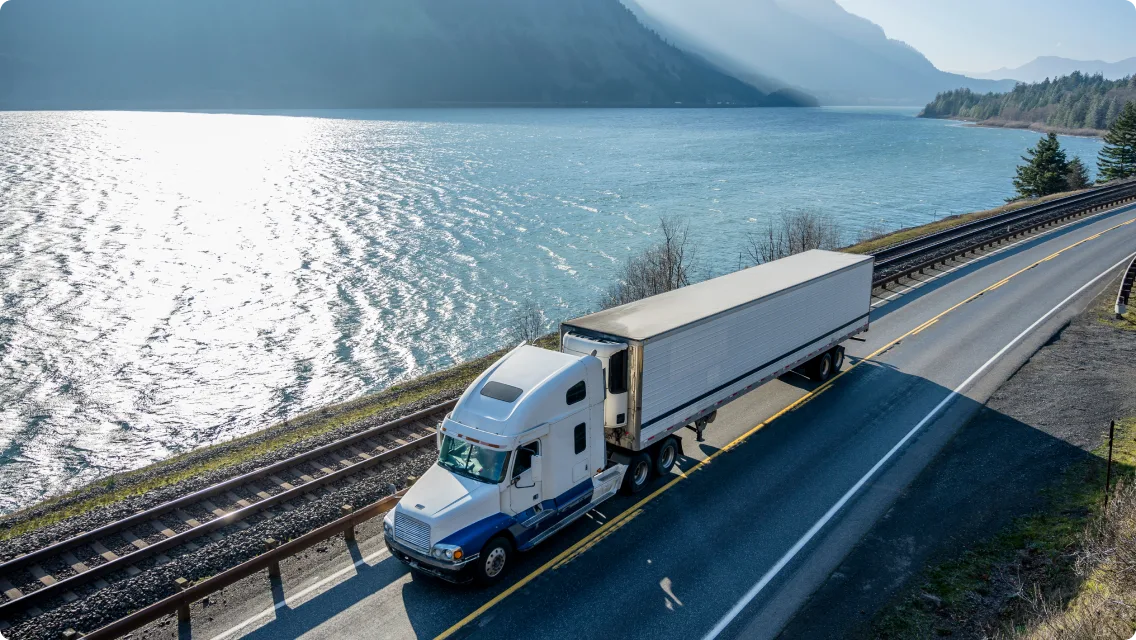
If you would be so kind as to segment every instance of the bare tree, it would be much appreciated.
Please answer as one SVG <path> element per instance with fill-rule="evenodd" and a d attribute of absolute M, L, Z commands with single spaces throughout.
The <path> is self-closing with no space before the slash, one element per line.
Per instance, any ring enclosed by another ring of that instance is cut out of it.
<path fill-rule="evenodd" d="M 532 343 L 544 335 L 547 326 L 547 322 L 544 313 L 532 299 L 526 299 L 517 306 L 513 311 L 508 330 L 511 342 L 515 344 L 523 342 Z"/>
<path fill-rule="evenodd" d="M 608 288 L 599 302 L 604 309 L 609 308 L 682 287 L 690 284 L 694 253 L 691 243 L 688 222 L 679 218 L 660 218 L 661 241 L 649 247 L 639 254 L 629 258 L 619 273 L 617 282 Z"/>
<path fill-rule="evenodd" d="M 869 222 L 858 230 L 857 235 L 857 243 L 868 242 L 882 237 L 889 232 L 881 219 Z"/>
<path fill-rule="evenodd" d="M 784 213 L 777 217 L 769 220 L 766 228 L 760 232 L 748 234 L 745 249 L 745 257 L 749 258 L 751 264 L 762 264 L 812 249 L 837 249 L 841 244 L 841 229 L 829 215 L 808 210 L 797 210 Z"/>

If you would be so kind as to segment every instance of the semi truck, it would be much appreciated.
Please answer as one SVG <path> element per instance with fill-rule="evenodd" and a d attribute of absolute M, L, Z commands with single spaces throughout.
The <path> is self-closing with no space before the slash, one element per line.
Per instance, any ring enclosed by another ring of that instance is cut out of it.
<path fill-rule="evenodd" d="M 560 327 L 559 352 L 522 343 L 483 372 L 464 392 L 437 430 L 438 459 L 383 518 L 384 537 L 391 554 L 417 571 L 454 582 L 496 583 L 516 561 L 517 554 L 532 548 L 618 493 L 639 494 L 656 478 L 668 476 L 683 452 L 679 429 L 691 428 L 699 441 L 721 407 L 767 381 L 792 372 L 823 382 L 841 368 L 844 358 L 843 342 L 869 329 L 873 257 L 812 250 L 564 322 Z"/>

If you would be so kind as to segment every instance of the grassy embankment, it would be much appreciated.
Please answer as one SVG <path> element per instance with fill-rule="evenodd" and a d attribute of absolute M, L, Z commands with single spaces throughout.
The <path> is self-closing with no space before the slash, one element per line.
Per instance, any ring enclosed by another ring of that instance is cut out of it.
<path fill-rule="evenodd" d="M 924 571 L 917 587 L 902 595 L 876 618 L 873 635 L 883 638 L 923 638 L 947 636 L 1055 639 L 1131 637 L 1136 618 L 1136 485 L 1132 482 L 1136 465 L 1136 417 L 1118 422 L 1114 443 L 1113 494 L 1107 515 L 1103 507 L 1107 443 L 1096 450 L 1093 457 L 1078 465 L 1047 491 L 1049 508 L 1021 519 L 995 537 L 960 556 Z"/>
<path fill-rule="evenodd" d="M 349 402 L 320 409 L 234 440 L 178 455 L 136 471 L 117 474 L 72 492 L 48 500 L 0 519 L 0 540 L 5 540 L 59 521 L 206 473 L 223 470 L 269 454 L 273 451 L 350 425 L 394 408 L 439 395 L 452 394 L 463 388 L 504 352 L 499 351 L 451 368 L 394 386 L 384 391 Z M 1051 200 L 1068 194 L 1057 194 L 1040 200 L 1017 202 L 989 210 L 953 216 L 928 224 L 900 230 L 845 248 L 847 252 L 866 253 L 893 244 L 1038 202 Z M 554 336 L 550 336 L 542 346 L 556 347 Z"/>

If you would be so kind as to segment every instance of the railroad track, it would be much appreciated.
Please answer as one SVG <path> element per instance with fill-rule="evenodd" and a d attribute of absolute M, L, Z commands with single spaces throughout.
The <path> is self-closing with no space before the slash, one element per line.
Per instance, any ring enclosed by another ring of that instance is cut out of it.
<path fill-rule="evenodd" d="M 319 494 L 326 485 L 375 475 L 397 458 L 412 455 L 435 441 L 435 430 L 456 401 L 443 403 L 206 488 L 4 562 L 0 567 L 0 630 L 58 606 L 78 600 L 150 568 L 172 561 L 168 555 L 175 549 L 197 550 L 204 543 L 217 542 L 234 532 L 295 509 L 304 500 L 320 500 Z"/>
<path fill-rule="evenodd" d="M 1079 194 L 969 222 L 949 229 L 889 246 L 873 253 L 876 259 L 873 287 L 882 287 L 941 262 L 1031 231 L 1053 225 L 1073 218 L 1136 198 L 1136 180 L 1101 187 Z"/>

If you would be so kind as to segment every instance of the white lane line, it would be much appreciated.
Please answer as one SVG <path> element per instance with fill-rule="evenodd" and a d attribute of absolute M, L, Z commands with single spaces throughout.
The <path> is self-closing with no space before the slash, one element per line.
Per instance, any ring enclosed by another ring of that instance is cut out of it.
<path fill-rule="evenodd" d="M 906 294 L 962 268 L 987 258 L 992 257 L 1026 242 L 1038 239 L 1067 228 L 1068 226 L 1076 223 L 1090 221 L 1108 214 L 1125 211 L 1128 207 L 1122 206 L 1115 209 L 1105 210 L 1047 230 L 1029 235 L 1009 245 L 1002 246 L 993 251 L 974 256 L 969 260 L 950 269 L 942 272 L 925 280 L 919 281 L 905 289 L 883 298 L 872 304 L 872 308 L 882 305 L 902 295 Z"/>
<path fill-rule="evenodd" d="M 1037 327 L 1082 292 L 1135 257 L 1133 253 L 1098 275 L 1059 303 L 1019 334 L 975 371 L 927 414 L 836 502 L 762 577 L 705 636 L 702 640 L 712 640 L 718 637 L 745 608 L 815 536 L 870 479 L 886 463 L 918 432 L 978 377 Z"/>
<path fill-rule="evenodd" d="M 369 564 L 385 555 L 389 554 L 388 549 L 384 548 L 372 554 L 363 558 L 302 590 L 294 595 L 279 602 L 259 613 L 253 615 L 218 635 L 214 636 L 212 640 L 221 640 L 237 633 L 255 622 L 271 616 L 278 610 L 289 605 L 289 601 L 294 603 L 351 571 L 354 571 L 365 564 Z"/>

